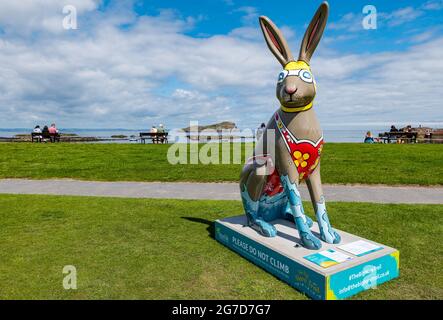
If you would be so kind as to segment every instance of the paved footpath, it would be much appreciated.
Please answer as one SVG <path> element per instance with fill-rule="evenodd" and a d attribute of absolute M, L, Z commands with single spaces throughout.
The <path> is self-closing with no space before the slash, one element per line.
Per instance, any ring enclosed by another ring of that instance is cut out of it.
<path fill-rule="evenodd" d="M 157 182 L 104 182 L 69 180 L 38 180 L 16 179 L 0 179 L 0 193 L 7 194 L 35 194 L 58 195 L 93 196 L 108 197 L 145 198 L 205 199 L 220 200 L 240 200 L 238 183 L 191 183 L 181 182 L 177 183 Z M 418 203 L 443 204 L 443 187 L 414 187 L 406 186 L 396 187 L 373 185 L 323 185 L 326 201 L 372 202 L 377 203 Z M 309 196 L 306 186 L 302 183 L 301 188 L 302 198 L 308 200 Z"/>

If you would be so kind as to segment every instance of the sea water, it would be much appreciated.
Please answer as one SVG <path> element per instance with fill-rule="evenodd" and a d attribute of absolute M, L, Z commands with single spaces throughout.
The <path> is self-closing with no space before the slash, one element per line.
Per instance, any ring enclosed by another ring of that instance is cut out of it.
<path fill-rule="evenodd" d="M 81 137 L 95 137 L 101 139 L 111 139 L 111 136 L 122 135 L 126 136 L 128 139 L 105 141 L 98 141 L 98 143 L 107 143 L 111 142 L 126 143 L 135 143 L 138 137 L 140 132 L 149 132 L 149 129 L 123 129 L 119 128 L 113 129 L 91 129 L 69 128 L 60 128 L 60 132 L 67 134 L 69 133 L 76 134 Z M 323 130 L 324 138 L 325 142 L 363 142 L 366 132 L 371 131 L 374 137 L 378 137 L 378 133 L 388 131 L 390 128 L 382 127 L 364 127 L 366 128 L 338 129 L 333 129 L 327 128 Z M 28 134 L 33 130 L 30 128 L 0 128 L 0 137 L 7 138 L 11 138 L 18 134 Z M 235 142 L 240 141 L 249 142 L 253 141 L 253 137 L 248 137 L 241 139 L 240 137 L 233 140 Z M 174 142 L 172 138 L 169 142 Z"/>

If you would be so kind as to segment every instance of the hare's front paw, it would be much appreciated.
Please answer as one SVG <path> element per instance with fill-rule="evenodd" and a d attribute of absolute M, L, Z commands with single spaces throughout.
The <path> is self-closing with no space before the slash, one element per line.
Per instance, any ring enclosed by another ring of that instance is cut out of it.
<path fill-rule="evenodd" d="M 322 240 L 328 243 L 335 244 L 336 244 L 340 243 L 341 239 L 340 235 L 333 229 L 331 228 L 326 229 L 328 230 L 324 230 L 322 227 L 321 229 L 321 233 L 320 235 Z"/>
<path fill-rule="evenodd" d="M 322 246 L 321 241 L 317 238 L 310 232 L 300 232 L 300 235 L 303 246 L 309 249 L 313 250 L 317 250 L 321 248 Z"/>
<path fill-rule="evenodd" d="M 277 235 L 277 231 L 275 227 L 272 224 L 268 223 L 261 219 L 255 219 L 254 221 L 250 221 L 250 226 L 261 234 L 266 237 L 274 237 Z"/>
<path fill-rule="evenodd" d="M 316 250 L 320 249 L 322 246 L 321 241 L 313 235 L 309 228 L 302 217 L 301 216 L 295 218 L 296 225 L 299 232 L 300 238 L 303 245 L 305 247 L 309 249 Z"/>

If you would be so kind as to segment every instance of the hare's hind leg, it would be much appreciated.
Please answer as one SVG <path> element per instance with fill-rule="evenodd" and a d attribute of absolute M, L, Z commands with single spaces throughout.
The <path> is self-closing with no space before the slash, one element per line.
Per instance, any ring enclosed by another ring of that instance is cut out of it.
<path fill-rule="evenodd" d="M 262 165 L 253 162 L 245 165 L 242 172 L 240 182 L 240 190 L 245 213 L 248 220 L 248 225 L 264 236 L 268 237 L 272 237 L 276 236 L 277 232 L 276 228 L 271 224 L 265 221 L 260 214 L 260 200 L 264 186 L 266 182 L 267 176 L 257 174 L 257 170 L 259 170 Z"/>

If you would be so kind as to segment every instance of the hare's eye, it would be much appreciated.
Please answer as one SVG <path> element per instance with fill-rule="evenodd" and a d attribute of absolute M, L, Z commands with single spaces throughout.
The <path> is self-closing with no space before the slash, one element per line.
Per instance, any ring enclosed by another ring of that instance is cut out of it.
<path fill-rule="evenodd" d="M 288 73 L 288 71 L 284 70 L 283 71 L 279 73 L 278 79 L 278 83 L 282 82 L 286 77 Z"/>
<path fill-rule="evenodd" d="M 300 78 L 304 81 L 310 83 L 314 82 L 313 81 L 313 78 L 311 73 L 310 72 L 306 70 L 302 70 L 300 73 Z"/>

